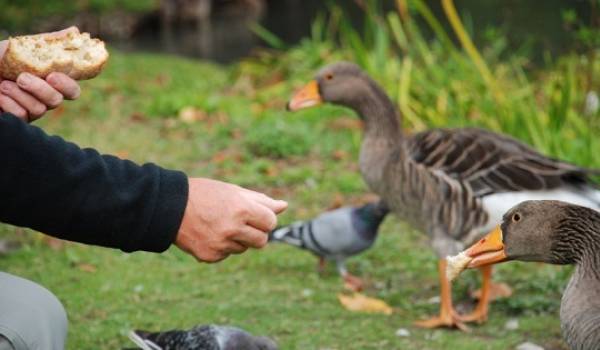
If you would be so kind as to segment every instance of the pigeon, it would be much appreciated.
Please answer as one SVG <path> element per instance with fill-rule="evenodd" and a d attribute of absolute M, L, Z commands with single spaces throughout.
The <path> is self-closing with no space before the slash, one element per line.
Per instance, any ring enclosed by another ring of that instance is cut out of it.
<path fill-rule="evenodd" d="M 188 330 L 173 330 L 162 332 L 150 332 L 138 330 L 129 332 L 129 337 L 141 350 L 277 350 L 278 348 L 275 342 L 267 337 L 259 336 L 254 336 L 239 328 L 230 326 L 210 325 L 200 325 Z"/>
<path fill-rule="evenodd" d="M 362 280 L 348 272 L 345 265 L 345 260 L 370 248 L 374 243 L 377 237 L 379 226 L 390 210 L 382 201 L 368 203 L 360 207 L 344 207 L 324 213 L 309 221 L 298 221 L 286 226 L 274 229 L 269 235 L 269 242 L 279 242 L 307 250 L 319 257 L 319 266 L 321 271 L 326 261 L 334 261 L 338 271 L 348 288 L 355 291 L 360 291 L 363 286 Z"/>

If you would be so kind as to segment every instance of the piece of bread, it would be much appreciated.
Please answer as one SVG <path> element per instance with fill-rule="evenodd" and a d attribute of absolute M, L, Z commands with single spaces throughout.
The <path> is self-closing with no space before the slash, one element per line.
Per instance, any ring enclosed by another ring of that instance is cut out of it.
<path fill-rule="evenodd" d="M 109 56 L 104 44 L 101 40 L 90 38 L 89 33 L 70 32 L 60 36 L 45 34 L 15 37 L 9 38 L 7 49 L 0 63 L 0 77 L 15 81 L 21 72 L 28 72 L 39 77 L 44 78 L 52 72 L 61 72 L 76 80 L 91 79 L 100 73 Z"/>
<path fill-rule="evenodd" d="M 467 266 L 474 258 L 468 257 L 464 251 L 454 256 L 449 256 L 445 259 L 447 260 L 446 275 L 447 279 L 450 281 L 454 280 Z"/>

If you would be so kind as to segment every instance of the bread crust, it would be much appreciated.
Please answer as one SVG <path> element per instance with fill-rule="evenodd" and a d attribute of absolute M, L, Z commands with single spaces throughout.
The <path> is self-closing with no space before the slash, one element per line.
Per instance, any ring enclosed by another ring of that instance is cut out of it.
<path fill-rule="evenodd" d="M 98 39 L 91 39 L 95 44 L 99 44 L 105 52 L 102 59 L 94 63 L 90 62 L 84 65 L 75 65 L 75 57 L 72 57 L 68 60 L 61 61 L 55 60 L 44 66 L 35 65 L 20 58 L 12 47 L 19 44 L 18 40 L 27 40 L 30 36 L 24 36 L 22 37 L 13 37 L 9 38 L 6 51 L 0 63 L 0 76 L 5 79 L 12 80 L 16 80 L 19 75 L 25 71 L 41 78 L 46 78 L 51 72 L 61 72 L 76 80 L 83 80 L 90 79 L 98 75 L 102 70 L 109 58 L 109 54 L 105 48 L 104 42 Z M 53 37 L 44 37 L 45 42 L 50 43 L 54 41 L 59 41 L 68 40 L 71 35 L 82 36 L 78 33 L 76 34 L 70 34 L 66 37 L 57 38 Z M 44 34 L 39 35 L 44 36 Z"/>

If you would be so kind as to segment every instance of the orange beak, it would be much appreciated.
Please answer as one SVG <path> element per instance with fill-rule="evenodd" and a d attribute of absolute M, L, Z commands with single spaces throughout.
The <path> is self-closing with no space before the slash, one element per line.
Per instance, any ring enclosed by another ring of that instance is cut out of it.
<path fill-rule="evenodd" d="M 306 108 L 312 107 L 318 105 L 322 103 L 322 99 L 320 95 L 319 90 L 318 84 L 316 80 L 313 80 L 310 82 L 297 92 L 288 103 L 287 108 L 291 111 L 295 111 Z"/>
<path fill-rule="evenodd" d="M 474 259 L 467 265 L 467 268 L 472 268 L 484 266 L 502 262 L 508 260 L 505 251 L 504 251 L 503 236 L 500 226 L 497 226 L 493 231 L 484 237 L 465 251 L 466 255 Z"/>

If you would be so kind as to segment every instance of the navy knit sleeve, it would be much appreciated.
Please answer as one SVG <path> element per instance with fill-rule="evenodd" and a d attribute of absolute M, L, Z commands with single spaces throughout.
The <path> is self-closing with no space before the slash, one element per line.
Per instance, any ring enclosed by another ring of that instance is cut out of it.
<path fill-rule="evenodd" d="M 14 225 L 28 227 L 59 238 L 90 244 L 121 249 L 128 252 L 139 250 L 158 252 L 166 250 L 174 241 L 181 222 L 187 201 L 188 191 L 187 177 L 181 172 L 163 169 L 153 164 L 137 165 L 133 162 L 106 155 L 101 155 L 93 149 L 83 149 L 56 136 L 49 136 L 39 128 L 25 123 L 9 114 L 1 114 L 0 119 L 0 221 Z"/>

